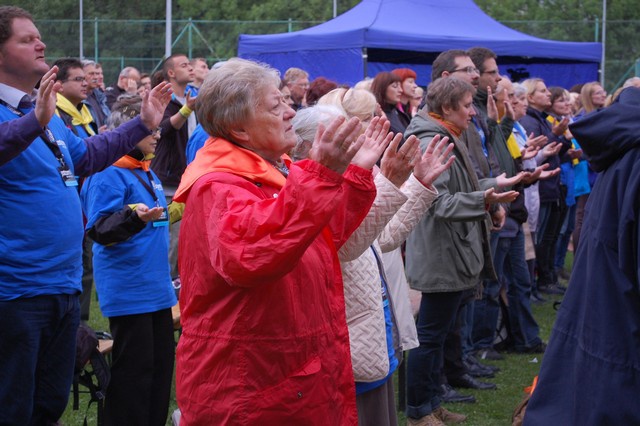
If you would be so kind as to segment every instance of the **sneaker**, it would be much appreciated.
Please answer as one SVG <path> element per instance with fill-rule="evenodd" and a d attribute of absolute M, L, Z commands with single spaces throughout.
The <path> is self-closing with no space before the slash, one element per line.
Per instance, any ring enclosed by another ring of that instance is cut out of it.
<path fill-rule="evenodd" d="M 464 422 L 467 418 L 467 416 L 462 414 L 456 413 L 451 412 L 444 408 L 445 407 L 440 406 L 432 413 L 436 418 L 443 422 L 448 423 L 459 423 Z"/>
<path fill-rule="evenodd" d="M 407 426 L 447 426 L 443 422 L 436 417 L 434 413 L 433 413 L 418 419 L 414 419 L 407 416 Z"/>

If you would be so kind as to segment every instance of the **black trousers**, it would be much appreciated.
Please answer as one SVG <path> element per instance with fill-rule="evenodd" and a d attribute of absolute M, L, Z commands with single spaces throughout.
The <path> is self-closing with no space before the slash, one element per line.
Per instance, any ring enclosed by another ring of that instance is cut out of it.
<path fill-rule="evenodd" d="M 168 413 L 175 355 L 175 349 L 171 308 L 144 314 L 109 317 L 111 332 L 114 338 L 112 357 L 111 380 L 107 390 L 105 404 L 105 425 L 122 426 L 128 425 L 143 426 L 165 425 Z"/>

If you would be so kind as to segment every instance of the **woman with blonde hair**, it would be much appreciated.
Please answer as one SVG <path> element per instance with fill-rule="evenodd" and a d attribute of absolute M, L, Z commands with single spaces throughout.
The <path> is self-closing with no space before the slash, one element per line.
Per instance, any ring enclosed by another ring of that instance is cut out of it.
<path fill-rule="evenodd" d="M 576 116 L 576 119 L 597 109 L 604 107 L 607 99 L 607 93 L 599 82 L 594 81 L 584 84 L 580 93 L 582 108 Z"/>

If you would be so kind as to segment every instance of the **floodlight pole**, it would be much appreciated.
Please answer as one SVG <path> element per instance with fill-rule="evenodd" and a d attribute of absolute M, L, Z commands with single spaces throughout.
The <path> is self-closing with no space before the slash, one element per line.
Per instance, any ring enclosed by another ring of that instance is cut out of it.
<path fill-rule="evenodd" d="M 602 87 L 606 86 L 605 85 L 605 81 L 606 47 L 606 25 L 607 16 L 606 18 L 607 10 L 607 0 L 603 0 L 603 7 L 602 30 L 602 54 L 601 65 L 600 82 Z"/>
<path fill-rule="evenodd" d="M 172 46 L 172 40 L 171 36 L 172 30 L 171 26 L 172 24 L 172 0 L 166 0 L 166 15 L 165 38 L 165 59 L 171 56 Z"/>
<path fill-rule="evenodd" d="M 333 0 L 333 18 L 336 18 L 337 14 L 337 0 Z"/>

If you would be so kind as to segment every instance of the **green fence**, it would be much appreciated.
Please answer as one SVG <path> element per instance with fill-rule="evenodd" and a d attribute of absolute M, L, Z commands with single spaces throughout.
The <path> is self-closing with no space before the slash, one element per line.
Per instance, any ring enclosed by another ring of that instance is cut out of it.
<path fill-rule="evenodd" d="M 164 56 L 165 42 L 165 20 L 120 20 L 95 18 L 83 20 L 83 57 L 103 63 L 107 85 L 114 82 L 120 69 L 126 66 L 134 66 L 144 72 L 151 72 L 158 66 Z M 210 63 L 228 58 L 236 55 L 238 36 L 243 33 L 252 34 L 280 33 L 300 30 L 321 23 L 317 21 L 225 21 L 173 20 L 172 25 L 173 52 L 184 52 L 190 57 L 205 57 Z M 607 89 L 612 90 L 621 79 L 636 74 L 635 63 L 640 54 L 640 21 L 607 21 L 607 52 L 605 72 Z M 504 21 L 505 25 L 525 33 L 549 39 L 579 41 L 592 41 L 601 39 L 602 24 L 596 20 L 575 21 Z M 47 54 L 49 59 L 79 55 L 79 20 L 38 20 L 38 27 L 48 47 Z"/>

